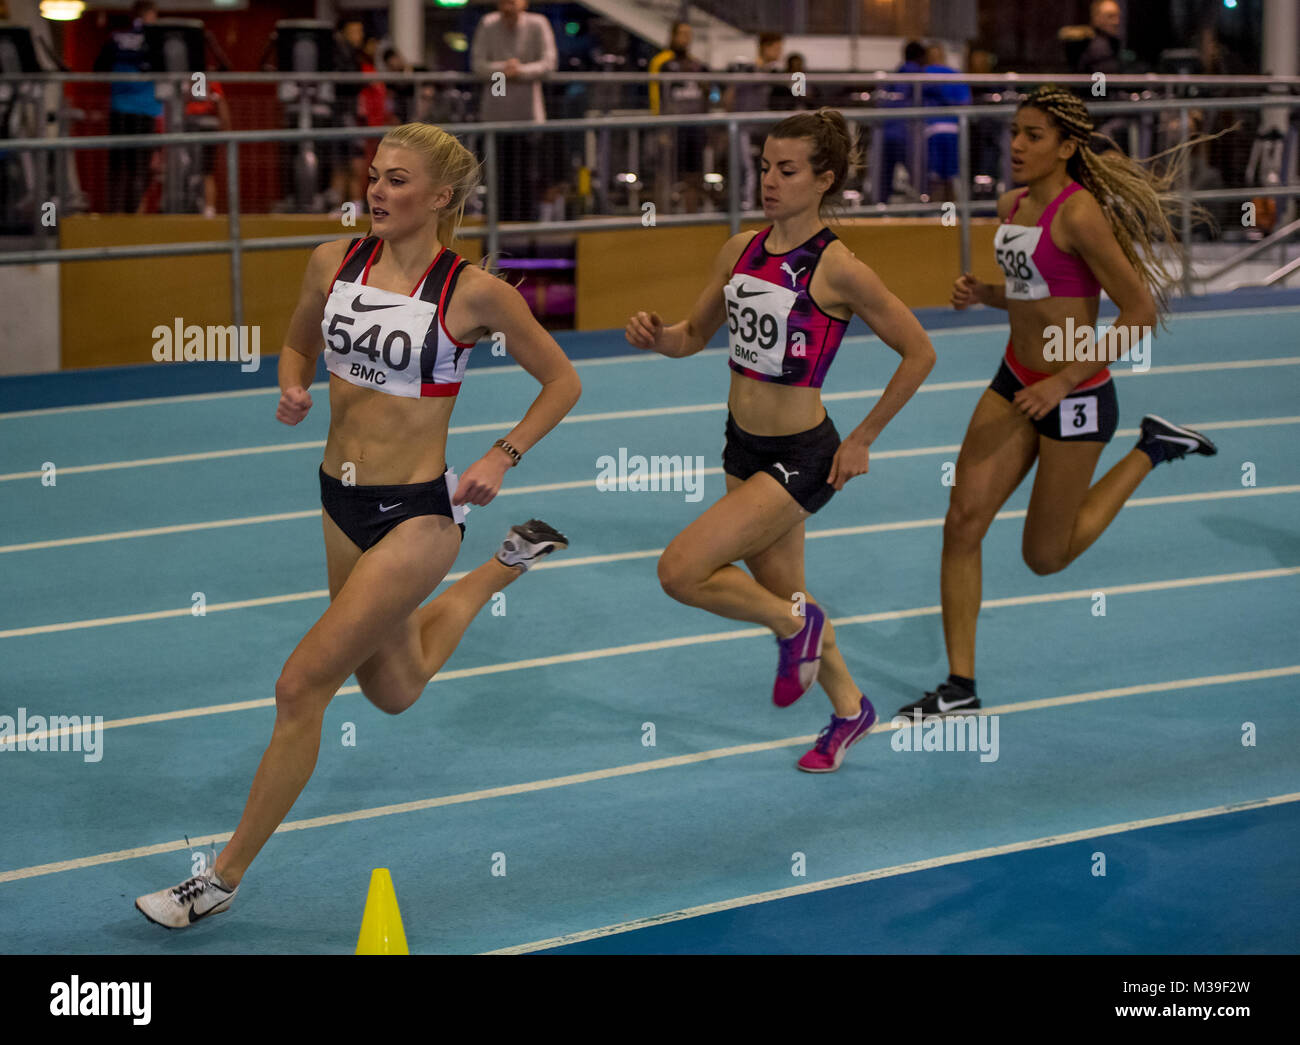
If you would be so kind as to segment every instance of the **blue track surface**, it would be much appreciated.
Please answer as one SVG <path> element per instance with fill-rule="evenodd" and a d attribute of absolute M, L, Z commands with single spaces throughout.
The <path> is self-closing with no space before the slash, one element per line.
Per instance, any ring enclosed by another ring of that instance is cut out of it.
<path fill-rule="evenodd" d="M 1300 715 L 1296 715 L 1300 381 L 1299 295 L 1220 299 L 1172 320 L 1145 375 L 1115 367 L 1123 431 L 1150 411 L 1208 431 L 1221 453 L 1157 469 L 1094 547 L 1062 574 L 1037 578 L 1020 560 L 1021 518 L 995 521 L 984 544 L 984 599 L 979 636 L 979 694 L 1000 725 L 995 762 L 971 752 L 896 751 L 888 716 L 946 673 L 937 603 L 941 524 L 949 493 L 940 480 L 1005 343 L 1005 324 L 925 316 L 940 358 L 925 387 L 873 446 L 872 465 L 808 523 L 807 583 L 834 619 L 849 668 L 885 718 L 833 775 L 805 776 L 793 768 L 830 711 L 819 688 L 786 711 L 770 706 L 771 634 L 675 604 L 655 580 L 656 552 L 718 496 L 727 367 L 716 350 L 683 361 L 623 354 L 620 333 L 559 337 L 579 362 L 585 397 L 488 507 L 472 511 L 457 571 L 486 560 L 511 522 L 540 516 L 571 536 L 571 550 L 509 588 L 506 616 L 480 615 L 426 696 L 402 717 L 383 716 L 349 685 L 328 709 L 318 769 L 288 819 L 340 818 L 277 834 L 258 858 L 230 914 L 177 935 L 145 923 L 130 901 L 189 875 L 191 839 L 234 829 L 274 717 L 272 686 L 284 659 L 326 606 L 316 470 L 328 422 L 326 397 L 296 429 L 274 422 L 273 364 L 254 375 L 198 365 L 0 380 L 0 661 L 0 714 L 103 716 L 103 758 L 87 763 L 80 752 L 0 751 L 7 820 L 0 855 L 0 950 L 15 952 L 348 952 L 354 947 L 371 867 L 391 868 L 413 952 L 557 949 L 612 952 L 1287 952 L 1300 943 Z M 496 437 L 467 426 L 510 427 L 537 386 L 479 348 L 453 420 L 448 459 L 462 468 Z M 597 457 L 627 453 L 700 456 L 709 470 L 698 502 L 681 491 L 609 493 L 594 489 Z M 897 358 L 872 338 L 847 339 L 824 392 L 841 433 L 864 417 Z M 1009 853 L 1016 844 L 1102 829 L 1097 837 Z M 883 877 L 791 896 L 791 890 L 873 871 Z M 1098 475 L 1133 445 L 1121 434 L 1103 453 Z M 1124 825 L 1197 811 L 1214 814 L 1127 831 Z M 711 908 L 771 892 L 778 897 L 718 911 Z M 57 485 L 41 485 L 44 462 L 58 466 Z M 1107 593 L 1106 615 L 1095 617 L 1093 592 Z M 190 613 L 194 592 L 204 593 L 207 615 Z M 1006 508 L 1026 507 L 1028 480 Z"/>

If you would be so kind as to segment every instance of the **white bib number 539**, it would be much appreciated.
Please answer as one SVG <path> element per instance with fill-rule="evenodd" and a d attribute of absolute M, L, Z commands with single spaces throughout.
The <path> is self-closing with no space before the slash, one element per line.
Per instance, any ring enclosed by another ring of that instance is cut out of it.
<path fill-rule="evenodd" d="M 1062 438 L 1098 432 L 1098 402 L 1095 394 L 1078 397 L 1063 399 L 1059 406 L 1060 426 Z"/>
<path fill-rule="evenodd" d="M 797 292 L 749 276 L 735 275 L 724 288 L 730 341 L 730 354 L 734 362 L 757 372 L 778 377 L 782 376 L 787 338 L 787 322 L 789 313 L 797 298 Z"/>

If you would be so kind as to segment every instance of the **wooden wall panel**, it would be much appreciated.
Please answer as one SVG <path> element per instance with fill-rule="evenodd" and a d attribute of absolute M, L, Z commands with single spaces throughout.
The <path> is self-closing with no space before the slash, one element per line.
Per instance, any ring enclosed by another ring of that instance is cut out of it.
<path fill-rule="evenodd" d="M 590 232 L 579 236 L 577 271 L 578 330 L 624 327 L 629 316 L 639 310 L 656 311 L 669 323 L 685 318 L 707 280 L 711 264 L 728 237 L 725 225 Z M 889 289 L 911 308 L 946 305 L 959 270 L 959 240 L 957 227 L 944 227 L 935 219 L 850 219 L 831 225 L 845 244 L 883 279 Z M 992 243 L 997 222 L 992 219 L 978 219 L 972 223 L 972 257 L 974 274 L 988 282 L 1002 278 L 993 258 Z"/>
<path fill-rule="evenodd" d="M 228 325 L 231 319 L 228 257 L 221 254 L 200 256 L 64 263 L 59 276 L 63 368 L 150 363 L 156 325 Z M 670 323 L 684 318 L 707 280 L 711 263 L 727 237 L 725 225 L 588 232 L 577 236 L 577 330 L 621 329 L 635 310 L 656 310 Z M 910 308 L 946 305 L 958 270 L 958 230 L 931 219 L 851 219 L 832 226 L 848 246 L 879 274 L 889 288 Z M 268 355 L 279 353 L 310 252 L 305 249 L 244 253 L 244 323 L 261 328 L 261 351 Z M 100 216 L 71 216 L 60 223 L 61 247 L 79 247 L 220 239 L 225 235 L 224 219 L 210 220 L 195 216 Z M 337 231 L 335 218 L 269 215 L 244 217 L 241 231 L 249 238 Z M 996 221 L 980 218 L 972 226 L 973 269 L 980 278 L 991 281 L 1000 278 L 991 253 Z M 481 257 L 480 240 L 459 241 L 457 251 L 476 263 Z"/>
<path fill-rule="evenodd" d="M 232 321 L 228 255 L 189 256 L 64 263 L 60 266 L 61 364 L 64 368 L 151 363 L 154 326 L 173 324 L 178 317 L 187 325 L 229 325 Z M 244 323 L 260 327 L 261 352 L 278 355 L 299 292 L 310 248 L 291 250 L 247 252 L 243 255 Z M 60 222 L 60 246 L 68 248 L 218 240 L 226 237 L 227 220 L 185 215 L 93 215 L 67 217 Z M 340 237 L 365 234 L 364 224 L 356 230 L 340 230 L 338 220 L 320 216 L 260 215 L 243 217 L 240 232 L 247 239 L 341 231 Z M 475 262 L 482 256 L 477 240 L 465 240 L 456 245 L 458 252 Z"/>

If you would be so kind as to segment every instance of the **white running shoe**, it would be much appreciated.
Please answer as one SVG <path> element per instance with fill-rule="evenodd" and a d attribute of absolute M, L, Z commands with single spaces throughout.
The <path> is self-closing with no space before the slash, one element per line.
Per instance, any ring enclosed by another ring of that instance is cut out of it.
<path fill-rule="evenodd" d="M 540 520 L 532 519 L 524 524 L 512 526 L 496 555 L 497 559 L 505 565 L 526 570 L 538 560 L 551 552 L 568 548 L 568 538 Z"/>
<path fill-rule="evenodd" d="M 212 872 L 190 878 L 177 886 L 140 897 L 135 901 L 135 906 L 150 921 L 171 929 L 184 928 L 209 915 L 223 912 L 229 909 L 238 888 L 230 889 L 214 880 Z"/>

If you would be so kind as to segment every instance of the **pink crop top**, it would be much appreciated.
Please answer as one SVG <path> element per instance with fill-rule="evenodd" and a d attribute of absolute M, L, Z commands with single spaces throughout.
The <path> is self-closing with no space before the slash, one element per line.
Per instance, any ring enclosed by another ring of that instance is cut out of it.
<path fill-rule="evenodd" d="M 1072 181 L 1045 209 L 1035 226 L 1013 225 L 1012 220 L 1028 189 L 1017 198 L 1007 219 L 998 229 L 994 242 L 996 259 L 1005 275 L 1006 298 L 1013 300 L 1036 300 L 1051 297 L 1092 297 L 1100 295 L 1101 285 L 1086 263 L 1080 258 L 1066 253 L 1055 245 L 1050 234 L 1051 223 L 1057 211 L 1066 198 L 1083 187 Z"/>

